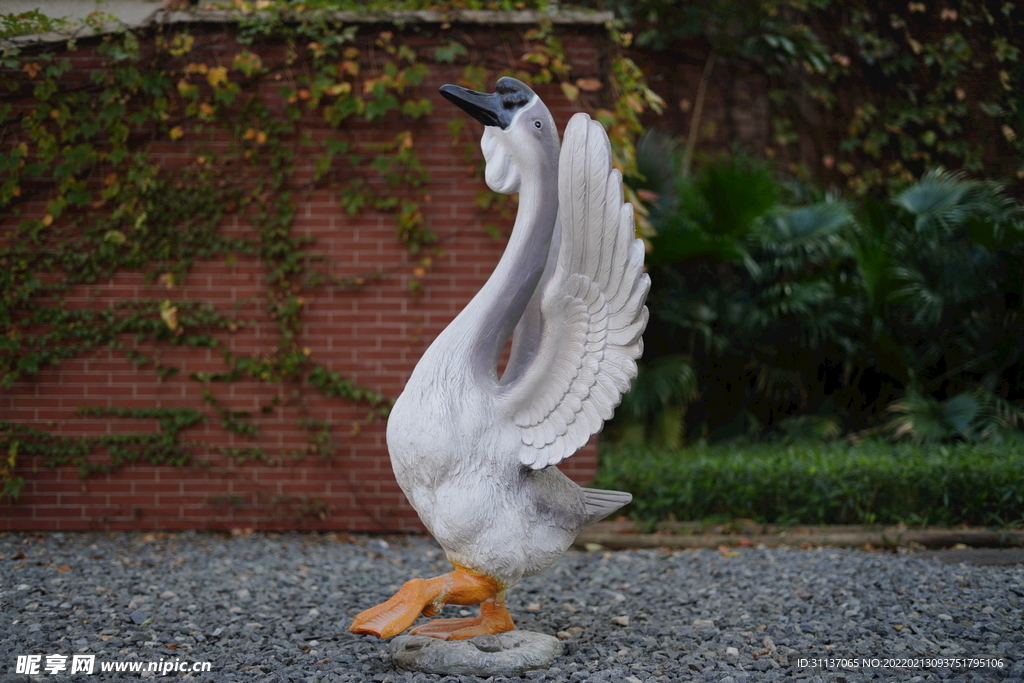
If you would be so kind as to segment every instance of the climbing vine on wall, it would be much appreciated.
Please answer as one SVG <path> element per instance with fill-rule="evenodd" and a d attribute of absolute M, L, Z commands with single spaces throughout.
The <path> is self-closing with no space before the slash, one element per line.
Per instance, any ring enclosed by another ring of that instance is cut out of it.
<path fill-rule="evenodd" d="M 653 51 L 670 61 L 688 63 L 698 54 L 703 70 L 693 98 L 679 102 L 687 114 L 691 150 L 699 137 L 704 88 L 723 96 L 732 87 L 714 87 L 715 80 L 756 74 L 756 87 L 766 85 L 768 110 L 764 138 L 759 130 L 749 152 L 781 160 L 788 171 L 812 183 L 836 187 L 858 195 L 896 190 L 938 166 L 1000 181 L 1019 196 L 1024 187 L 1024 7 L 1018 2 L 971 0 L 950 3 L 926 0 L 742 0 L 674 3 L 661 0 L 580 0 L 587 6 L 612 9 L 630 23 L 640 52 Z"/>
<path fill-rule="evenodd" d="M 387 274 L 377 271 L 342 275 L 316 252 L 315 241 L 294 231 L 295 210 L 304 193 L 328 186 L 338 189 L 339 213 L 381 212 L 393 217 L 396 238 L 416 260 L 409 296 L 416 297 L 437 250 L 437 238 L 419 207 L 431 178 L 417 153 L 416 131 L 433 107 L 416 89 L 436 62 L 463 66 L 463 83 L 482 89 L 493 74 L 470 59 L 470 49 L 452 37 L 427 50 L 417 48 L 393 31 L 363 31 L 339 21 L 336 13 L 263 0 L 236 4 L 229 48 L 222 36 L 178 22 L 136 32 L 123 30 L 92 38 L 103 68 L 79 68 L 80 48 L 76 41 L 42 47 L 4 46 L 0 62 L 0 209 L 17 220 L 5 226 L 0 254 L 0 387 L 31 382 L 43 369 L 106 347 L 165 379 L 181 372 L 159 352 L 168 347 L 207 348 L 223 360 L 223 370 L 190 374 L 201 402 L 194 408 L 81 408 L 80 417 L 157 420 L 158 431 L 88 438 L 62 436 L 0 418 L 0 472 L 5 497 L 16 498 L 24 482 L 16 473 L 18 457 L 40 456 L 47 466 L 75 465 L 83 478 L 140 462 L 178 466 L 210 466 L 198 453 L 206 451 L 240 462 L 281 464 L 290 458 L 332 455 L 335 441 L 331 426 L 305 412 L 298 419 L 308 438 L 304 450 L 271 452 L 261 446 L 257 416 L 222 406 L 223 387 L 240 379 L 280 385 L 280 398 L 307 388 L 366 407 L 366 420 L 386 416 L 392 400 L 322 365 L 299 341 L 306 292 L 325 285 L 343 291 L 371 287 Z M 231 263 L 243 257 L 258 257 L 264 266 L 262 305 L 276 325 L 277 342 L 270 354 L 233 353 L 224 339 L 254 324 L 237 311 L 173 296 L 199 261 Z M 631 63 L 619 57 L 609 78 L 614 93 L 597 115 L 612 133 L 622 167 L 628 167 L 641 112 L 658 104 Z M 574 78 L 554 27 L 545 23 L 525 36 L 527 67 L 513 73 L 538 83 L 557 81 L 570 100 L 604 85 Z M 127 300 L 101 308 L 81 297 L 123 271 L 143 272 L 148 283 L 165 289 L 167 297 Z M 67 28 L 35 13 L 0 17 L 2 37 Z M 235 449 L 188 440 L 188 429 L 212 423 L 249 444 Z M 351 132 L 353 127 L 400 121 L 395 138 L 371 144 Z M 314 141 L 301 124 L 312 116 L 327 123 L 333 133 Z M 299 173 L 299 157 L 314 159 L 311 175 Z M 252 230 L 224 230 L 229 216 Z M 273 413 L 280 399 L 260 410 Z"/>
<path fill-rule="evenodd" d="M 1018 191 L 1024 184 L 1024 61 L 1019 47 L 1024 39 L 1024 12 L 1018 3 L 1002 2 L 824 2 L 790 4 L 779 16 L 814 38 L 802 44 L 792 41 L 773 43 L 775 52 L 799 58 L 799 68 L 769 72 L 775 86 L 771 96 L 778 106 L 773 142 L 777 150 L 798 148 L 802 137 L 812 141 L 821 156 L 814 165 L 829 179 L 860 195 L 879 187 L 900 188 L 937 165 L 964 171 L 976 176 L 996 178 Z"/>
<path fill-rule="evenodd" d="M 1024 66 L 1019 47 L 1024 36 L 1024 13 L 1016 3 L 962 2 L 947 5 L 911 1 L 907 3 L 852 3 L 828 7 L 828 18 L 844 17 L 843 30 L 833 37 L 823 85 L 814 91 L 821 104 L 844 115 L 847 133 L 835 153 L 835 169 L 852 189 L 861 190 L 880 184 L 903 185 L 933 166 L 942 165 L 1019 184 L 1024 175 L 1024 142 L 1020 137 L 1024 123 Z M 871 90 L 851 87 L 858 81 L 872 84 Z"/>

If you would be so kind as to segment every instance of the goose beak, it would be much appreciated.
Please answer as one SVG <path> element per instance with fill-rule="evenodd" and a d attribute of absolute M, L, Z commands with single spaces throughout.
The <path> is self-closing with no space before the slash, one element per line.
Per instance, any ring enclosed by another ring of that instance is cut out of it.
<path fill-rule="evenodd" d="M 495 126 L 507 131 L 518 111 L 530 103 L 536 96 L 534 92 L 522 82 L 510 77 L 503 77 L 496 83 L 496 92 L 491 94 L 481 93 L 457 85 L 445 85 L 440 88 L 440 94 L 477 120 L 486 126 Z"/>
<path fill-rule="evenodd" d="M 440 88 L 441 95 L 486 126 L 496 126 L 506 130 L 511 122 L 511 117 L 503 117 L 498 95 L 481 93 L 454 85 L 445 85 Z"/>

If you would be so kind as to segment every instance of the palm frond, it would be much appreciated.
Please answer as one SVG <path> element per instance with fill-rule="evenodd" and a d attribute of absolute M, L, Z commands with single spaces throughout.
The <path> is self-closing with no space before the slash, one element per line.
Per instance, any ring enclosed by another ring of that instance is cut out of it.
<path fill-rule="evenodd" d="M 823 279 L 816 279 L 803 282 L 790 282 L 780 283 L 769 286 L 763 290 L 759 298 L 759 303 L 766 308 L 769 318 L 774 319 L 785 317 L 799 317 L 812 316 L 819 312 L 821 308 L 834 299 L 835 293 L 831 284 Z"/>
<path fill-rule="evenodd" d="M 989 182 L 966 179 L 962 174 L 935 169 L 893 199 L 894 204 L 904 209 L 915 217 L 914 231 L 918 236 L 927 240 L 935 240 L 950 236 L 963 226 L 969 226 L 982 244 L 992 241 L 986 233 L 997 236 L 1001 227 L 1013 221 L 1017 210 L 1015 204 L 1003 195 L 999 186 Z"/>
<path fill-rule="evenodd" d="M 890 235 L 894 230 L 896 222 L 891 215 L 892 208 L 880 202 L 868 200 L 862 204 L 849 233 L 852 241 L 851 247 L 867 300 L 871 308 L 878 310 L 887 301 L 894 286 L 892 278 L 892 266 L 898 250 L 898 243 Z"/>
<path fill-rule="evenodd" d="M 976 387 L 973 393 L 975 397 L 982 406 L 982 411 L 977 420 L 976 430 L 982 439 L 993 439 L 998 441 L 1019 440 L 1024 436 L 1024 409 L 1018 406 L 993 392 L 989 387 L 983 384 Z"/>
<path fill-rule="evenodd" d="M 668 225 L 662 222 L 660 226 L 656 224 L 657 234 L 651 238 L 652 250 L 646 260 L 649 267 L 657 267 L 668 264 L 681 263 L 701 257 L 723 262 L 735 262 L 746 263 L 749 257 L 745 248 L 736 240 L 726 236 L 716 236 L 682 222 Z"/>
<path fill-rule="evenodd" d="M 970 440 L 974 440 L 974 432 L 973 427 L 976 420 L 982 413 L 983 407 L 977 397 L 967 392 L 962 392 L 950 398 L 942 404 L 943 415 L 946 422 L 959 435 Z"/>
<path fill-rule="evenodd" d="M 765 218 L 756 231 L 755 240 L 757 254 L 760 260 L 758 272 L 750 272 L 753 278 L 764 281 L 789 275 L 798 276 L 823 267 L 827 264 L 838 263 L 852 255 L 849 244 L 842 229 L 851 222 L 852 217 L 847 207 L 840 202 L 824 202 L 814 205 L 783 210 Z"/>
<path fill-rule="evenodd" d="M 774 208 L 778 200 L 778 187 L 767 169 L 749 162 L 745 163 L 731 157 L 728 161 L 711 164 L 701 171 L 691 187 L 698 192 L 708 212 L 703 223 L 704 229 L 713 235 L 739 237 L 748 234 L 754 227 L 757 220 Z"/>
<path fill-rule="evenodd" d="M 885 426 L 895 440 L 906 438 L 916 442 L 940 441 L 952 437 L 954 433 L 944 414 L 942 405 L 938 400 L 912 390 L 902 399 L 891 404 L 888 410 L 896 415 Z"/>
<path fill-rule="evenodd" d="M 961 174 L 950 173 L 942 169 L 935 169 L 895 197 L 891 201 L 916 217 L 916 229 L 919 229 L 930 221 L 938 221 L 942 223 L 949 221 L 962 220 L 962 199 L 971 192 L 971 181 L 965 180 Z"/>
<path fill-rule="evenodd" d="M 652 362 L 639 364 L 637 377 L 633 380 L 630 391 L 624 396 L 619 410 L 623 416 L 641 418 L 652 415 L 669 406 L 685 404 L 695 399 L 698 395 L 696 375 L 688 357 L 680 354 L 671 354 L 656 359 Z"/>
<path fill-rule="evenodd" d="M 892 279 L 902 285 L 892 291 L 888 298 L 890 302 L 905 304 L 912 312 L 913 325 L 929 327 L 938 324 L 942 318 L 945 305 L 945 300 L 940 292 L 931 287 L 925 275 L 919 270 L 909 265 L 892 267 Z"/>
<path fill-rule="evenodd" d="M 917 442 L 927 442 L 942 441 L 957 437 L 973 441 L 985 433 L 980 428 L 985 418 L 987 397 L 979 395 L 977 391 L 963 391 L 943 402 L 912 389 L 903 399 L 892 404 L 888 410 L 898 415 L 886 425 L 895 439 L 908 438 Z"/>
<path fill-rule="evenodd" d="M 802 241 L 815 240 L 833 236 L 843 227 L 852 220 L 852 216 L 846 204 L 836 201 L 830 201 L 791 209 L 776 216 L 769 222 L 775 238 L 790 241 Z"/>

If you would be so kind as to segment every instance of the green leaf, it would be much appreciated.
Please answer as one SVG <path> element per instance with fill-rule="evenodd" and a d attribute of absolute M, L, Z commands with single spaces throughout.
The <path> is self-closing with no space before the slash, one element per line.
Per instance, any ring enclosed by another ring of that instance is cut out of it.
<path fill-rule="evenodd" d="M 913 215 L 926 220 L 931 217 L 939 217 L 954 210 L 971 187 L 966 180 L 940 170 L 930 173 L 894 198 L 893 203 L 905 209 Z"/>
<path fill-rule="evenodd" d="M 391 111 L 399 108 L 399 103 L 396 97 L 392 93 L 387 93 L 381 97 L 367 102 L 364 114 L 365 118 L 369 121 L 374 121 L 381 118 Z"/>
<path fill-rule="evenodd" d="M 840 202 L 824 202 L 819 204 L 791 209 L 776 217 L 772 223 L 776 230 L 776 238 L 797 241 L 822 238 L 835 234 L 852 220 L 852 216 L 847 206 Z"/>
<path fill-rule="evenodd" d="M 718 261 L 726 261 L 741 262 L 748 254 L 735 239 L 710 235 L 698 229 L 683 230 L 671 229 L 651 238 L 652 250 L 646 260 L 649 266 L 654 267 L 672 263 L 681 263 L 698 257 L 711 258 Z"/>
<path fill-rule="evenodd" d="M 744 236 L 751 231 L 756 220 L 773 208 L 778 199 L 778 188 L 767 169 L 759 166 L 745 164 L 734 157 L 724 161 L 710 165 L 700 172 L 693 184 L 685 183 L 679 192 L 681 206 L 692 214 L 700 225 L 711 235 L 737 237 Z"/>
<path fill-rule="evenodd" d="M 943 412 L 946 420 L 955 431 L 965 438 L 972 439 L 974 435 L 972 425 L 981 413 L 982 409 L 981 403 L 971 393 L 963 392 L 947 400 L 943 406 Z"/>
<path fill-rule="evenodd" d="M 449 41 L 435 48 L 434 57 L 435 61 L 442 63 L 452 64 L 458 57 L 467 55 L 468 51 L 461 43 L 454 41 Z"/>
<path fill-rule="evenodd" d="M 402 112 L 407 116 L 416 119 L 426 116 L 432 113 L 432 103 L 427 98 L 423 98 L 418 101 L 408 100 L 402 104 Z"/>

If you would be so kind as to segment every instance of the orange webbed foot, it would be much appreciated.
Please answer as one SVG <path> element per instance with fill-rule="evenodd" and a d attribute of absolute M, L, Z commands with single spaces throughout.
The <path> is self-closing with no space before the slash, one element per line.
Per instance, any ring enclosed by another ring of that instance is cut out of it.
<path fill-rule="evenodd" d="M 412 634 L 429 636 L 446 640 L 459 640 L 487 634 L 496 634 L 513 630 L 515 627 L 510 614 L 506 608 L 502 599 L 495 598 L 481 603 L 479 617 L 444 619 L 435 620 L 411 630 Z"/>
<path fill-rule="evenodd" d="M 429 589 L 428 582 L 421 579 L 413 579 L 407 583 L 390 599 L 357 615 L 349 629 L 351 633 L 369 634 L 384 638 L 389 638 L 402 632 L 412 625 L 432 600 Z"/>
<path fill-rule="evenodd" d="M 349 630 L 354 633 L 375 635 L 382 638 L 389 638 L 409 628 L 420 615 L 434 616 L 444 604 L 474 605 L 486 602 L 495 605 L 494 596 L 503 591 L 497 582 L 487 577 L 456 566 L 453 572 L 427 580 L 415 579 L 409 581 L 390 599 L 359 614 L 354 620 Z M 461 635 L 454 636 L 448 631 L 427 634 L 442 638 L 466 638 L 481 634 L 502 632 L 514 628 L 502 601 L 499 610 L 481 605 L 481 616 L 475 619 L 463 620 L 438 620 L 443 621 L 475 622 L 471 624 L 463 624 L 454 630 Z M 478 628 L 485 629 L 478 632 L 471 632 Z M 430 624 L 419 628 L 428 628 Z"/>

